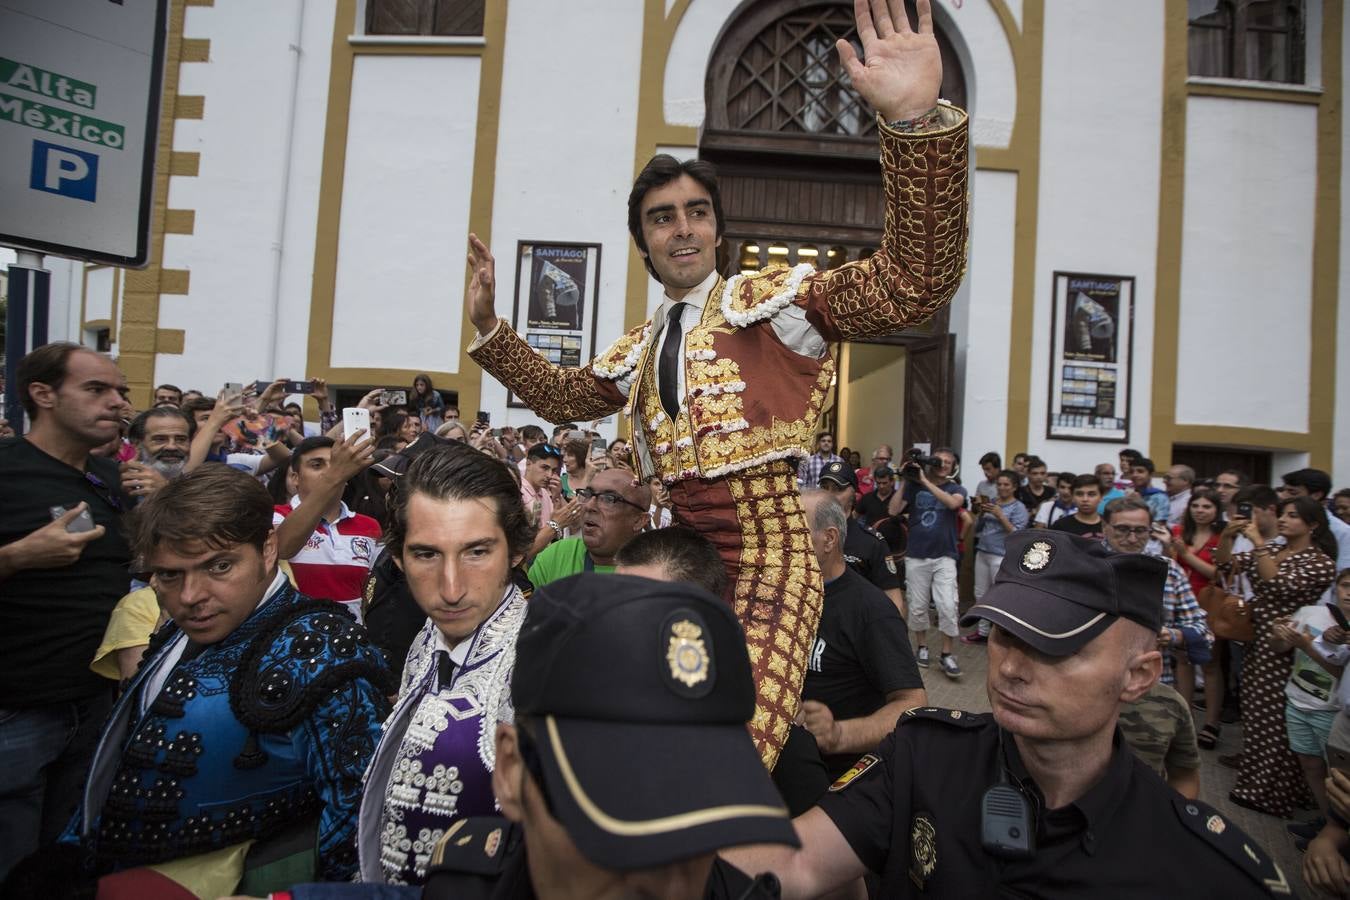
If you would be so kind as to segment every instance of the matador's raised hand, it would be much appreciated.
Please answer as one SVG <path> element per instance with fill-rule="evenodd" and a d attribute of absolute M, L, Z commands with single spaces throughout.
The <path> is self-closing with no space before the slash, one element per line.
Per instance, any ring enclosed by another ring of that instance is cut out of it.
<path fill-rule="evenodd" d="M 470 320 L 480 334 L 485 335 L 493 329 L 497 322 L 494 303 L 495 297 L 495 261 L 487 246 L 472 232 L 469 236 L 467 262 L 470 275 L 466 298 Z"/>
<path fill-rule="evenodd" d="M 917 0 L 918 32 L 911 29 L 904 7 L 904 0 L 854 0 L 856 24 L 863 51 L 862 61 L 850 43 L 842 39 L 836 42 L 841 61 L 854 86 L 868 103 L 888 122 L 911 119 L 929 111 L 937 103 L 942 77 L 942 65 L 938 45 L 934 35 L 930 0 Z"/>

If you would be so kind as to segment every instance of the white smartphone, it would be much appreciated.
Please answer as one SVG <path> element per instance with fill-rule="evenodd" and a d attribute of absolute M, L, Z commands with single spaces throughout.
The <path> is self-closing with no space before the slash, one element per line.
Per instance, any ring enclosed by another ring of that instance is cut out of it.
<path fill-rule="evenodd" d="M 369 436 L 370 428 L 370 413 L 368 409 L 357 407 L 343 409 L 344 439 L 349 438 L 357 431 L 364 430 Z"/>

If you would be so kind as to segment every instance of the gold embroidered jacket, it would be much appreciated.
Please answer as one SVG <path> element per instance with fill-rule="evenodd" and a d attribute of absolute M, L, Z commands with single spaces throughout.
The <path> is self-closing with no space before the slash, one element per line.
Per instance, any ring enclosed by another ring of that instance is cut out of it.
<path fill-rule="evenodd" d="M 824 339 L 831 342 L 888 334 L 923 322 L 950 300 L 964 275 L 968 232 L 967 165 L 967 116 L 957 108 L 943 105 L 943 125 L 927 133 L 903 134 L 878 124 L 886 208 L 882 246 L 868 259 L 817 272 L 808 264 L 774 267 L 716 282 L 698 324 L 686 333 L 685 392 L 677 422 L 663 412 L 656 391 L 653 328 L 651 320 L 627 333 L 583 368 L 556 368 L 503 323 L 470 346 L 470 356 L 545 419 L 552 422 L 600 418 L 626 407 L 632 423 L 634 454 L 641 475 L 658 474 L 667 482 L 690 477 L 713 478 L 780 458 L 810 455 L 816 423 L 835 370 L 832 354 L 807 357 L 786 348 L 770 324 L 776 314 L 795 304 Z"/>

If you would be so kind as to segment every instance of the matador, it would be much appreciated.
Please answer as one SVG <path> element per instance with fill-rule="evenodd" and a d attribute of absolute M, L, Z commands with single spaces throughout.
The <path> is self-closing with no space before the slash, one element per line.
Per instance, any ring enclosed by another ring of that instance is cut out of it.
<path fill-rule="evenodd" d="M 942 69 L 927 0 L 919 0 L 917 29 L 903 16 L 903 3 L 883 0 L 854 0 L 862 58 L 843 40 L 837 49 L 855 88 L 877 111 L 885 207 L 884 238 L 873 256 L 826 270 L 782 265 L 724 279 L 716 267 L 725 224 L 715 174 L 709 163 L 655 156 L 639 174 L 629 198 L 629 229 L 648 270 L 665 288 L 660 310 L 583 367 L 555 367 L 494 315 L 494 262 L 486 244 L 470 235 L 468 307 L 479 337 L 470 345 L 471 357 L 545 419 L 554 422 L 600 418 L 624 408 L 630 421 L 633 456 L 639 477 L 657 474 L 668 487 L 676 521 L 694 528 L 714 542 L 729 570 L 728 597 L 746 632 L 759 703 L 749 727 L 766 766 L 772 768 L 798 710 L 801 689 L 820 614 L 823 587 L 798 493 L 793 459 L 807 455 L 835 372 L 832 342 L 877 337 L 923 322 L 950 300 L 964 275 L 967 239 L 967 122 L 965 112 L 937 100 Z"/>

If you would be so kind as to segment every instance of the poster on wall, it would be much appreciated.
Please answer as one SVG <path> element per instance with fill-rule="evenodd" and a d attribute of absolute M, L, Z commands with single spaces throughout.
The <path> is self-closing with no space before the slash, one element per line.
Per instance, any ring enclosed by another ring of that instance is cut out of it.
<path fill-rule="evenodd" d="M 580 367 L 594 355 L 601 245 L 594 244 L 530 241 L 522 241 L 517 244 L 516 290 L 513 325 L 529 345 L 555 365 L 566 367 Z M 511 393 L 507 404 L 514 408 L 529 408 Z"/>
<path fill-rule="evenodd" d="M 1129 441 L 1130 391 L 1132 358 L 1134 277 L 1124 276 L 1055 272 L 1053 278 L 1052 317 L 1052 349 L 1047 418 L 1047 438 L 1125 443 Z"/>

